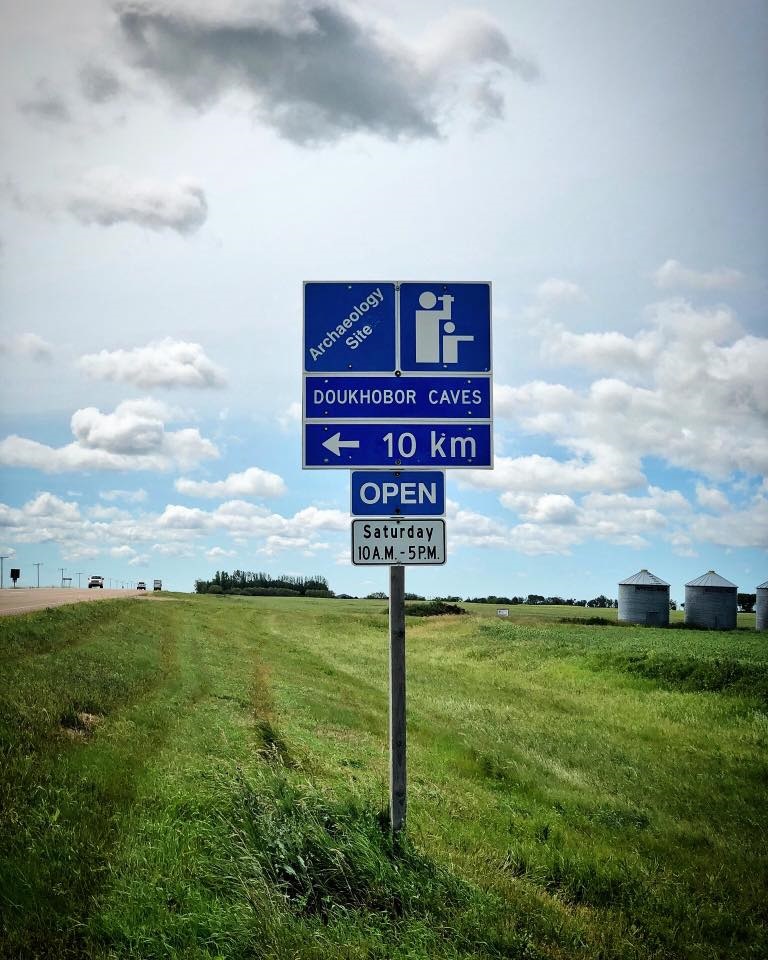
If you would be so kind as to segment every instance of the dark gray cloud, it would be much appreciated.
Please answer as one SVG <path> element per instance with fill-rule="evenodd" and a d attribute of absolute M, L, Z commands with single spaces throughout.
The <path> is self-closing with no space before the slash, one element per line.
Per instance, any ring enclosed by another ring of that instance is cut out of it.
<path fill-rule="evenodd" d="M 60 123 L 72 123 L 72 116 L 65 100 L 57 93 L 51 90 L 48 81 L 43 78 L 37 81 L 35 95 L 28 99 L 19 102 L 18 107 L 21 112 L 27 115 L 47 122 Z"/>
<path fill-rule="evenodd" d="M 85 99 L 96 104 L 102 104 L 110 101 L 118 97 L 122 90 L 122 85 L 118 77 L 109 69 L 97 64 L 88 64 L 81 69 L 79 74 L 80 90 Z"/>
<path fill-rule="evenodd" d="M 512 54 L 504 33 L 493 22 L 475 13 L 444 24 L 420 45 L 409 45 L 328 0 L 278 0 L 247 4 L 234 14 L 215 7 L 173 8 L 146 0 L 132 0 L 115 5 L 121 34 L 133 64 L 149 73 L 180 101 L 197 109 L 206 109 L 233 90 L 245 91 L 253 98 L 258 115 L 287 138 L 300 143 L 331 141 L 353 132 L 364 131 L 389 139 L 437 137 L 440 132 L 436 115 L 444 115 L 446 103 L 454 100 L 459 76 L 490 69 L 510 71 L 527 80 L 535 68 Z M 487 94 L 481 109 L 492 102 L 498 115 L 500 97 Z"/>

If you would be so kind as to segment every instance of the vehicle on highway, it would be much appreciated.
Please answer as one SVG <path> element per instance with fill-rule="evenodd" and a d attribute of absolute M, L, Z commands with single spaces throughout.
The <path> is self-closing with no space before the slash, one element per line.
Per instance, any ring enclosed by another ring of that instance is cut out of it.
<path fill-rule="evenodd" d="M 139 581 L 137 585 L 137 590 L 146 590 L 146 585 L 144 581 Z"/>
<path fill-rule="evenodd" d="M 162 589 L 162 581 L 159 579 L 155 579 L 153 585 L 153 590 L 156 591 L 161 591 Z"/>
<path fill-rule="evenodd" d="M 88 589 L 96 587 L 103 589 L 104 585 L 104 577 L 97 575 L 93 575 L 89 577 L 88 585 Z"/>

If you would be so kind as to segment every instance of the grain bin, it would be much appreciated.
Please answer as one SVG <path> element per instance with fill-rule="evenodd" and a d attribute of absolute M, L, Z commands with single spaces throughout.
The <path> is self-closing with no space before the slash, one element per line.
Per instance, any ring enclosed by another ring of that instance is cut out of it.
<path fill-rule="evenodd" d="M 737 620 L 737 586 L 719 575 L 713 570 L 685 584 L 685 625 L 701 626 L 710 629 L 735 629 Z"/>
<path fill-rule="evenodd" d="M 768 580 L 756 587 L 756 603 L 755 607 L 756 615 L 756 630 L 761 631 L 768 630 Z"/>
<path fill-rule="evenodd" d="M 667 626 L 669 622 L 670 585 L 646 569 L 642 570 L 618 583 L 618 620 L 622 622 L 637 623 L 649 625 Z"/>

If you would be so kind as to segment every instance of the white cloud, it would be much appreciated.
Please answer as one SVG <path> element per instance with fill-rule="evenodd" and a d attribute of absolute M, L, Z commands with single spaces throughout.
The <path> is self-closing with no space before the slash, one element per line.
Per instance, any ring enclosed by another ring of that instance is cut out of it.
<path fill-rule="evenodd" d="M 278 416 L 278 421 L 282 429 L 287 432 L 294 430 L 302 422 L 302 405 L 300 401 L 294 401 L 285 409 L 283 413 Z"/>
<path fill-rule="evenodd" d="M 206 551 L 205 556 L 210 560 L 214 560 L 222 558 L 227 558 L 236 556 L 236 551 L 232 550 L 227 550 L 217 546 Z"/>
<path fill-rule="evenodd" d="M 89 470 L 133 470 L 166 471 L 176 468 L 191 468 L 206 459 L 218 458 L 219 453 L 212 442 L 202 437 L 197 429 L 189 428 L 172 431 L 166 431 L 164 421 L 176 416 L 172 410 L 150 399 L 124 401 L 109 415 L 92 407 L 80 409 L 73 414 L 70 425 L 77 442 L 56 448 L 14 435 L 0 441 L 0 464 L 38 469 L 47 472 L 59 472 Z"/>
<path fill-rule="evenodd" d="M 562 306 L 585 302 L 587 298 L 581 287 L 572 281 L 553 277 L 541 282 L 535 289 L 532 303 L 523 312 L 524 317 L 529 321 L 537 321 L 541 320 Z"/>
<path fill-rule="evenodd" d="M 272 535 L 267 537 L 263 545 L 259 550 L 260 553 L 269 557 L 273 557 L 287 550 L 297 549 L 305 551 L 312 543 L 310 538 L 302 536 L 290 536 Z"/>
<path fill-rule="evenodd" d="M 638 463 L 607 447 L 592 445 L 593 457 L 575 458 L 561 461 L 549 456 L 530 455 L 513 458 L 500 456 L 495 458 L 493 471 L 464 471 L 458 480 L 479 489 L 493 489 L 523 492 L 529 491 L 548 492 L 585 492 L 596 489 L 611 490 L 624 490 L 643 482 L 644 476 Z"/>
<path fill-rule="evenodd" d="M 160 543 L 156 542 L 151 545 L 152 553 L 162 557 L 191 559 L 198 556 L 198 550 L 194 545 L 190 544 L 175 542 L 166 542 Z"/>
<path fill-rule="evenodd" d="M 458 88 L 476 91 L 478 79 L 485 81 L 486 96 L 466 99 L 485 118 L 500 114 L 502 95 L 493 85 L 497 74 L 506 71 L 528 81 L 536 75 L 535 66 L 513 53 L 504 34 L 495 22 L 475 11 L 446 17 L 419 43 L 401 40 L 391 27 L 361 17 L 360 8 L 349 3 L 314 0 L 276 0 L 267 4 L 207 5 L 187 2 L 172 8 L 162 3 L 135 1 L 118 5 L 119 22 L 127 56 L 134 66 L 152 76 L 178 101 L 202 110 L 208 108 L 234 90 L 246 95 L 260 118 L 285 137 L 299 143 L 329 142 L 362 130 L 388 139 L 436 137 L 441 133 L 439 119 L 456 108 Z"/>
<path fill-rule="evenodd" d="M 707 487 L 701 483 L 697 483 L 696 488 L 696 498 L 698 503 L 702 506 L 708 509 L 720 512 L 730 509 L 730 503 L 726 495 L 720 489 Z"/>
<path fill-rule="evenodd" d="M 134 549 L 127 545 L 121 545 L 121 546 L 112 548 L 109 552 L 111 557 L 118 559 L 128 559 L 134 557 L 136 553 Z"/>
<path fill-rule="evenodd" d="M 134 490 L 113 489 L 99 492 L 99 497 L 108 502 L 113 502 L 117 500 L 123 500 L 130 503 L 141 503 L 146 501 L 147 497 L 147 492 L 142 488 Z"/>
<path fill-rule="evenodd" d="M 27 516 L 39 519 L 54 519 L 64 521 L 77 521 L 80 517 L 80 510 L 78 504 L 64 501 L 60 498 L 48 492 L 43 492 L 28 503 L 25 509 Z"/>
<path fill-rule="evenodd" d="M 587 299 L 584 292 L 576 283 L 560 278 L 548 278 L 537 286 L 535 293 L 535 303 L 542 308 L 551 308 L 566 304 L 583 302 Z"/>
<path fill-rule="evenodd" d="M 324 529 L 344 531 L 349 531 L 349 517 L 347 513 L 333 509 L 321 509 L 314 506 L 309 506 L 297 512 L 291 520 L 298 530 L 317 530 Z"/>
<path fill-rule="evenodd" d="M 728 289 L 742 285 L 745 279 L 744 274 L 732 268 L 724 267 L 719 267 L 709 271 L 701 271 L 686 267 L 674 259 L 668 259 L 653 273 L 653 280 L 656 286 L 661 289 L 678 289 L 682 288 L 706 291 Z"/>
<path fill-rule="evenodd" d="M 718 514 L 700 514 L 692 519 L 689 530 L 690 535 L 694 541 L 711 543 L 726 547 L 752 547 L 765 550 L 768 543 L 768 497 L 758 494 L 740 509 L 725 510 Z"/>
<path fill-rule="evenodd" d="M 88 517 L 93 520 L 106 520 L 104 521 L 123 519 L 130 519 L 131 515 L 129 511 L 114 507 L 106 507 L 98 504 L 88 508 L 87 513 Z"/>
<path fill-rule="evenodd" d="M 590 369 L 607 369 L 632 375 L 642 374 L 656 360 L 661 344 L 661 333 L 657 331 L 643 331 L 633 338 L 618 332 L 609 332 L 578 334 L 571 333 L 560 324 L 547 324 L 542 333 L 542 354 L 545 358 L 558 362 L 566 362 L 570 365 L 580 363 Z"/>
<path fill-rule="evenodd" d="M 121 223 L 130 223 L 152 230 L 170 229 L 182 234 L 193 233 L 201 227 L 207 218 L 208 209 L 205 192 L 197 182 L 188 178 L 179 178 L 175 181 L 163 182 L 147 179 L 135 179 L 116 169 L 93 170 L 70 193 L 65 205 L 69 212 L 82 223 L 109 226 Z"/>
<path fill-rule="evenodd" d="M 181 478 L 175 480 L 175 487 L 177 491 L 188 496 L 210 498 L 261 497 L 275 497 L 284 494 L 287 488 L 283 479 L 278 475 L 252 466 L 243 472 L 230 474 L 223 480 L 213 482 L 197 481 Z"/>
<path fill-rule="evenodd" d="M 178 505 L 168 505 L 158 520 L 158 526 L 186 530 L 203 530 L 212 527 L 210 515 L 204 511 L 196 508 L 189 508 Z"/>
<path fill-rule="evenodd" d="M 495 389 L 495 408 L 498 419 L 508 419 L 527 435 L 544 437 L 548 448 L 561 449 L 561 455 L 496 456 L 494 471 L 466 471 L 457 476 L 460 484 L 499 492 L 501 502 L 520 522 L 490 532 L 474 517 L 462 537 L 474 544 L 505 544 L 527 553 L 568 552 L 575 544 L 596 540 L 642 548 L 661 538 L 680 554 L 693 555 L 700 542 L 749 546 L 768 545 L 765 487 L 757 494 L 750 510 L 736 505 L 755 479 L 768 475 L 768 339 L 745 335 L 728 309 L 696 310 L 681 299 L 655 304 L 647 313 L 647 325 L 633 336 L 613 332 L 572 334 L 560 326 L 550 328 L 552 338 L 542 352 L 563 365 L 608 374 L 579 389 L 537 380 L 517 387 L 500 384 Z M 643 465 L 647 457 L 697 474 L 696 505 L 708 511 L 699 514 L 680 492 L 648 487 Z"/>
<path fill-rule="evenodd" d="M 5 343 L 0 345 L 0 350 L 38 361 L 50 361 L 55 353 L 53 345 L 35 333 L 27 332 L 12 337 Z"/>
<path fill-rule="evenodd" d="M 203 388 L 223 387 L 226 383 L 224 371 L 209 359 L 200 344 L 168 338 L 128 350 L 103 351 L 83 356 L 79 361 L 78 366 L 91 378 L 117 382 L 130 383 L 142 388 L 166 387 Z"/>
<path fill-rule="evenodd" d="M 531 522 L 570 525 L 576 522 L 578 515 L 578 509 L 573 499 L 569 495 L 548 493 L 536 498 L 531 502 L 522 503 L 514 494 L 506 493 L 500 498 L 503 505 L 509 507 L 522 508 L 522 516 Z"/>
<path fill-rule="evenodd" d="M 463 475 L 476 487 L 567 493 L 572 490 L 628 489 L 643 482 L 642 460 L 650 456 L 719 481 L 738 471 L 757 477 L 768 474 L 768 339 L 744 334 L 728 309 L 697 310 L 681 299 L 655 304 L 647 313 L 648 326 L 631 338 L 620 334 L 567 334 L 545 348 L 549 357 L 582 370 L 586 362 L 597 371 L 610 374 L 581 390 L 536 381 L 517 387 L 501 385 L 496 389 L 496 415 L 513 421 L 528 434 L 543 434 L 570 453 L 566 460 L 545 457 L 497 458 L 495 472 L 485 477 L 478 471 Z M 615 375 L 619 362 L 631 375 L 632 383 Z"/>
<path fill-rule="evenodd" d="M 646 549 L 661 538 L 671 543 L 676 552 L 689 549 L 690 541 L 683 532 L 689 527 L 693 514 L 691 506 L 681 493 L 650 486 L 640 496 L 617 493 L 588 493 L 578 498 L 562 494 L 505 492 L 499 499 L 515 518 L 509 522 L 461 508 L 455 501 L 447 502 L 451 545 L 511 550 L 530 556 L 569 554 L 575 547 L 595 540 L 637 549 Z"/>

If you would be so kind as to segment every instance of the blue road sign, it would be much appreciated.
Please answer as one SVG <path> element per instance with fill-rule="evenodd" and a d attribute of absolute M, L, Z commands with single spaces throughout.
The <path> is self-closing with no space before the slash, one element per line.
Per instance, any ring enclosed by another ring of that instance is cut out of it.
<path fill-rule="evenodd" d="M 308 419 L 362 419 L 401 420 L 486 419 L 491 419 L 491 383 L 489 375 L 471 376 L 369 376 L 307 375 L 304 379 L 304 416 Z"/>
<path fill-rule="evenodd" d="M 434 371 L 458 373 L 464 372 L 491 373 L 491 296 L 489 283 L 401 283 L 399 290 L 399 318 L 400 370 L 407 372 Z"/>
<path fill-rule="evenodd" d="M 391 282 L 369 282 L 341 283 L 307 282 L 304 286 L 304 371 L 311 372 L 395 371 L 396 367 L 395 284 Z"/>
<path fill-rule="evenodd" d="M 353 516 L 420 516 L 424 517 L 443 516 L 445 512 L 445 473 L 439 470 L 399 471 L 366 470 L 351 472 L 351 512 Z"/>
<path fill-rule="evenodd" d="M 304 468 L 347 468 L 361 467 L 402 468 L 422 467 L 483 468 L 492 466 L 492 427 L 489 422 L 479 423 L 458 422 L 410 423 L 357 423 L 305 422 L 304 427 Z"/>

